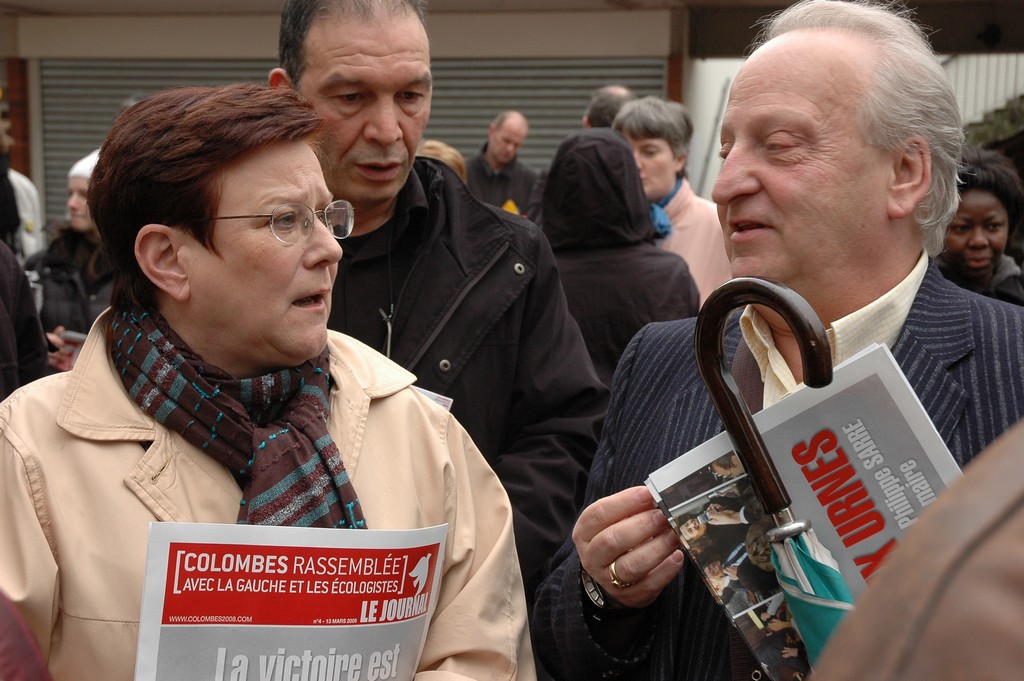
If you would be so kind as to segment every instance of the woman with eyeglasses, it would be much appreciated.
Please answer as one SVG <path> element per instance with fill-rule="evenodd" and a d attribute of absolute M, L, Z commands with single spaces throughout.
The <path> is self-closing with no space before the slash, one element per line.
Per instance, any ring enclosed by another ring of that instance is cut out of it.
<path fill-rule="evenodd" d="M 101 148 L 89 189 L 89 203 L 114 269 L 112 305 L 93 326 L 73 371 L 27 385 L 0 405 L 0 583 L 31 629 L 54 678 L 131 679 L 134 671 L 149 523 L 156 521 L 317 526 L 351 532 L 449 525 L 437 602 L 418 667 L 438 679 L 533 679 L 523 591 L 513 542 L 511 510 L 504 490 L 462 427 L 445 410 L 411 387 L 415 377 L 362 344 L 325 328 L 343 240 L 353 229 L 352 207 L 327 190 L 316 151 L 324 128 L 316 113 L 292 90 L 241 84 L 216 88 L 184 88 L 153 95 L 121 114 Z"/>

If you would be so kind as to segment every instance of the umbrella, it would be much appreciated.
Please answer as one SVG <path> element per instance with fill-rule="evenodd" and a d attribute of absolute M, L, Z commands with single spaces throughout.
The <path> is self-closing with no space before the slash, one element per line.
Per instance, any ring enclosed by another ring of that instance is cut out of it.
<path fill-rule="evenodd" d="M 831 633 L 844 614 L 852 609 L 852 597 L 830 553 L 817 539 L 808 522 L 795 519 L 790 508 L 792 502 L 727 364 L 722 345 L 726 322 L 736 307 L 751 304 L 767 306 L 782 316 L 792 329 L 800 347 L 805 385 L 820 388 L 832 380 L 831 350 L 824 328 L 811 306 L 798 294 L 775 281 L 742 276 L 720 285 L 705 301 L 696 321 L 695 342 L 699 370 L 722 421 L 751 480 L 756 494 L 764 509 L 774 519 L 775 527 L 768 531 L 768 538 L 772 543 L 772 562 L 797 629 L 806 647 L 812 665 Z"/>

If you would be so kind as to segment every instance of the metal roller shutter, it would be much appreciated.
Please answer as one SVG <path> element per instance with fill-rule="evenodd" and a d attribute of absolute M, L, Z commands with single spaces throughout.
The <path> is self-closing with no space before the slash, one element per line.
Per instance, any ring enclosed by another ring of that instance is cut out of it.
<path fill-rule="evenodd" d="M 100 145 L 126 97 L 136 94 L 148 94 L 172 87 L 187 85 L 215 85 L 241 81 L 266 82 L 268 71 L 277 64 L 273 61 L 198 61 L 41 60 L 43 154 L 45 182 L 45 208 L 49 219 L 57 219 L 65 215 L 67 172 L 73 163 Z"/>
<path fill-rule="evenodd" d="M 632 87 L 639 95 L 662 95 L 665 90 L 665 61 L 660 59 L 626 58 L 607 59 L 578 58 L 562 59 L 438 60 L 432 65 L 435 85 L 431 120 L 426 136 L 448 142 L 468 157 L 477 154 L 486 140 L 487 126 L 499 111 L 510 109 L 522 110 L 530 125 L 529 135 L 518 157 L 538 170 L 548 165 L 560 142 L 567 134 L 581 127 L 581 118 L 593 90 L 606 84 L 619 83 Z"/>
<path fill-rule="evenodd" d="M 537 169 L 547 166 L 563 136 L 580 127 L 580 120 L 591 91 L 607 83 L 622 83 L 635 89 L 641 95 L 665 93 L 665 63 L 662 59 L 631 58 L 578 58 L 570 59 L 541 59 L 435 60 L 432 65 L 435 85 L 432 116 L 425 136 L 446 141 L 467 156 L 475 155 L 485 140 L 487 125 L 501 109 L 520 109 L 530 121 L 530 135 L 519 156 Z M 213 85 L 242 81 L 265 82 L 268 71 L 276 65 L 274 60 L 204 61 L 170 60 L 41 60 L 43 154 L 46 212 L 52 220 L 65 214 L 66 172 L 75 161 L 99 146 L 126 97 L 184 85 Z"/>

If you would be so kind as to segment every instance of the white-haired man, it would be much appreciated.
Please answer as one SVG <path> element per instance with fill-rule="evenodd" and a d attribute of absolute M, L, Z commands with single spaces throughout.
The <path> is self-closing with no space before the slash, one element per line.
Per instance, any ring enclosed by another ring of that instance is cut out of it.
<path fill-rule="evenodd" d="M 919 27 L 898 9 L 870 1 L 801 0 L 766 22 L 762 40 L 740 70 L 731 91 L 721 130 L 723 166 L 714 190 L 734 276 L 765 276 L 785 283 L 807 299 L 828 328 L 835 362 L 841 361 L 873 342 L 888 344 L 954 457 L 962 466 L 1024 414 L 1024 310 L 965 292 L 945 280 L 927 257 L 941 249 L 943 232 L 957 205 L 956 170 L 963 139 L 954 91 Z M 588 487 L 585 507 L 551 574 L 539 590 L 533 629 L 542 660 L 561 678 L 629 677 L 706 681 L 750 677 L 750 653 L 730 643 L 730 625 L 679 548 L 679 541 L 641 483 L 651 471 L 723 429 L 695 367 L 692 320 L 650 325 L 633 340 L 620 362 L 608 415 Z M 769 405 L 799 387 L 803 378 L 797 344 L 784 322 L 770 311 L 749 308 L 726 328 L 727 353 L 749 352 L 763 376 L 763 404 Z"/>

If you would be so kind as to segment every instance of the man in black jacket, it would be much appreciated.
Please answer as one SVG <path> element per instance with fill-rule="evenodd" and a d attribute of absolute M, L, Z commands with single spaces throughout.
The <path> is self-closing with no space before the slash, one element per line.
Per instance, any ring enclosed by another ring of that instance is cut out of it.
<path fill-rule="evenodd" d="M 518 159 L 517 155 L 528 134 L 528 121 L 520 111 L 509 110 L 499 113 L 488 126 L 488 138 L 478 154 L 467 161 L 467 183 L 472 193 L 481 200 L 509 211 L 532 218 L 525 210 L 533 186 L 538 176 L 537 171 Z"/>
<path fill-rule="evenodd" d="M 431 111 L 431 71 L 422 0 L 287 0 L 283 9 L 280 40 L 281 67 L 270 72 L 270 85 L 292 86 L 305 95 L 328 122 L 333 134 L 324 152 L 325 175 L 335 197 L 349 200 L 355 208 L 355 230 L 344 243 L 344 254 L 334 290 L 329 326 L 353 336 L 383 352 L 418 376 L 417 385 L 451 400 L 451 408 L 502 480 L 515 512 L 515 534 L 528 596 L 548 571 L 549 558 L 569 533 L 577 511 L 605 411 L 608 394 L 594 372 L 577 325 L 569 314 L 550 248 L 534 224 L 477 201 L 453 172 L 438 162 L 413 158 Z"/>

